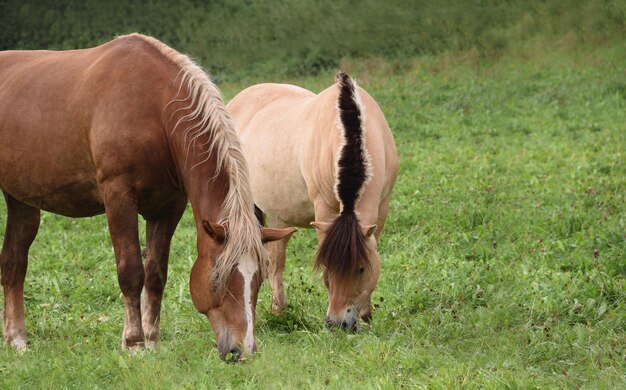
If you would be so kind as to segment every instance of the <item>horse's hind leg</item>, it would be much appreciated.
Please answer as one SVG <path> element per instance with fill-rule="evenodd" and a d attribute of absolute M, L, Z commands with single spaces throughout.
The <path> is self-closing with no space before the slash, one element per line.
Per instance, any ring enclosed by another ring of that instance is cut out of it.
<path fill-rule="evenodd" d="M 148 219 L 146 226 L 146 257 L 144 291 L 142 299 L 142 326 L 147 348 L 155 348 L 160 338 L 160 315 L 162 298 L 167 279 L 168 261 L 171 240 L 177 225 L 184 211 L 187 200 L 183 198 L 175 203 L 168 213 L 157 219 Z"/>
<path fill-rule="evenodd" d="M 144 270 L 142 262 L 138 234 L 138 199 L 132 190 L 122 183 L 113 182 L 99 185 L 103 196 L 110 235 L 115 253 L 119 286 L 124 297 L 125 317 L 122 339 L 122 348 L 127 348 L 131 350 L 138 350 L 144 348 L 144 337 L 142 328 L 140 299 L 144 281 Z"/>
<path fill-rule="evenodd" d="M 38 231 L 40 219 L 40 210 L 27 205 L 4 193 L 7 206 L 7 222 L 4 241 L 0 257 L 1 280 L 4 292 L 4 323 L 3 327 L 4 337 L 4 342 L 18 349 L 25 348 L 27 339 L 25 326 L 23 289 L 28 259 L 28 251 Z"/>

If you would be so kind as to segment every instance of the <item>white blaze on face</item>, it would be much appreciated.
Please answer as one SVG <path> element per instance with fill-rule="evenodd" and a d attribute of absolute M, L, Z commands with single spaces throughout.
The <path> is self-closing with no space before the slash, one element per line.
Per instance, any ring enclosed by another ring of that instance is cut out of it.
<path fill-rule="evenodd" d="M 244 339 L 244 346 L 247 353 L 252 354 L 254 346 L 254 322 L 253 309 L 251 285 L 254 274 L 257 272 L 258 268 L 257 264 L 249 254 L 247 254 L 242 257 L 237 269 L 243 277 L 244 281 L 244 287 L 243 302 L 245 310 L 246 322 L 246 331 Z"/>

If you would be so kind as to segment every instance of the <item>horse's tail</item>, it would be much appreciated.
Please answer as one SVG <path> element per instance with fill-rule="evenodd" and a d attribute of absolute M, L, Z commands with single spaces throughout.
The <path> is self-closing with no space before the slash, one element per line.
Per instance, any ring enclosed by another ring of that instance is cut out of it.
<path fill-rule="evenodd" d="M 343 142 L 337 163 L 334 189 L 335 195 L 341 206 L 341 213 L 333 222 L 327 231 L 325 237 L 318 250 L 315 264 L 317 268 L 324 266 L 328 272 L 341 276 L 356 273 L 361 267 L 369 265 L 367 253 L 366 238 L 362 232 L 355 209 L 365 186 L 372 176 L 370 161 L 365 144 L 364 114 L 356 83 L 348 74 L 342 71 L 337 74 L 336 79 L 339 88 L 337 125 L 342 134 Z"/>

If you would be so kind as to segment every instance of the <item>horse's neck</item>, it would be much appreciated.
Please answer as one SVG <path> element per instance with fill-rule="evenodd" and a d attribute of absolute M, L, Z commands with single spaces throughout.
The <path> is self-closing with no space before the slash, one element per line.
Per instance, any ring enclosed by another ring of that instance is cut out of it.
<path fill-rule="evenodd" d="M 215 150 L 209 154 L 208 149 L 209 135 L 201 135 L 197 140 L 190 142 L 189 137 L 182 128 L 170 132 L 170 146 L 173 158 L 175 161 L 179 179 L 190 202 L 197 224 L 201 225 L 202 220 L 214 222 L 218 220 L 219 211 L 228 191 L 228 178 L 227 173 L 223 168 L 216 175 L 218 162 L 215 156 Z"/>

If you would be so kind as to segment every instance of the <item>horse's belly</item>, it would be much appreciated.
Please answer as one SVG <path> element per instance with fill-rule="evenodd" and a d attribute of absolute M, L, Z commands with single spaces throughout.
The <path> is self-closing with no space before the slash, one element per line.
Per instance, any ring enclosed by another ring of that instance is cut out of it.
<path fill-rule="evenodd" d="M 54 185 L 47 184 L 42 186 L 38 186 L 39 183 L 32 182 L 22 186 L 16 185 L 7 185 L 3 186 L 3 190 L 22 202 L 37 208 L 58 214 L 71 217 L 83 217 L 92 216 L 104 212 L 104 207 L 100 191 L 99 191 L 94 178 L 94 180 L 65 182 Z"/>
<path fill-rule="evenodd" d="M 95 215 L 104 212 L 102 198 L 96 183 L 96 171 L 88 151 L 80 139 L 80 133 L 68 131 L 64 133 L 53 131 L 39 131 L 29 124 L 21 126 L 19 131 L 0 131 L 0 188 L 16 199 L 34 207 L 66 216 L 79 217 Z"/>

